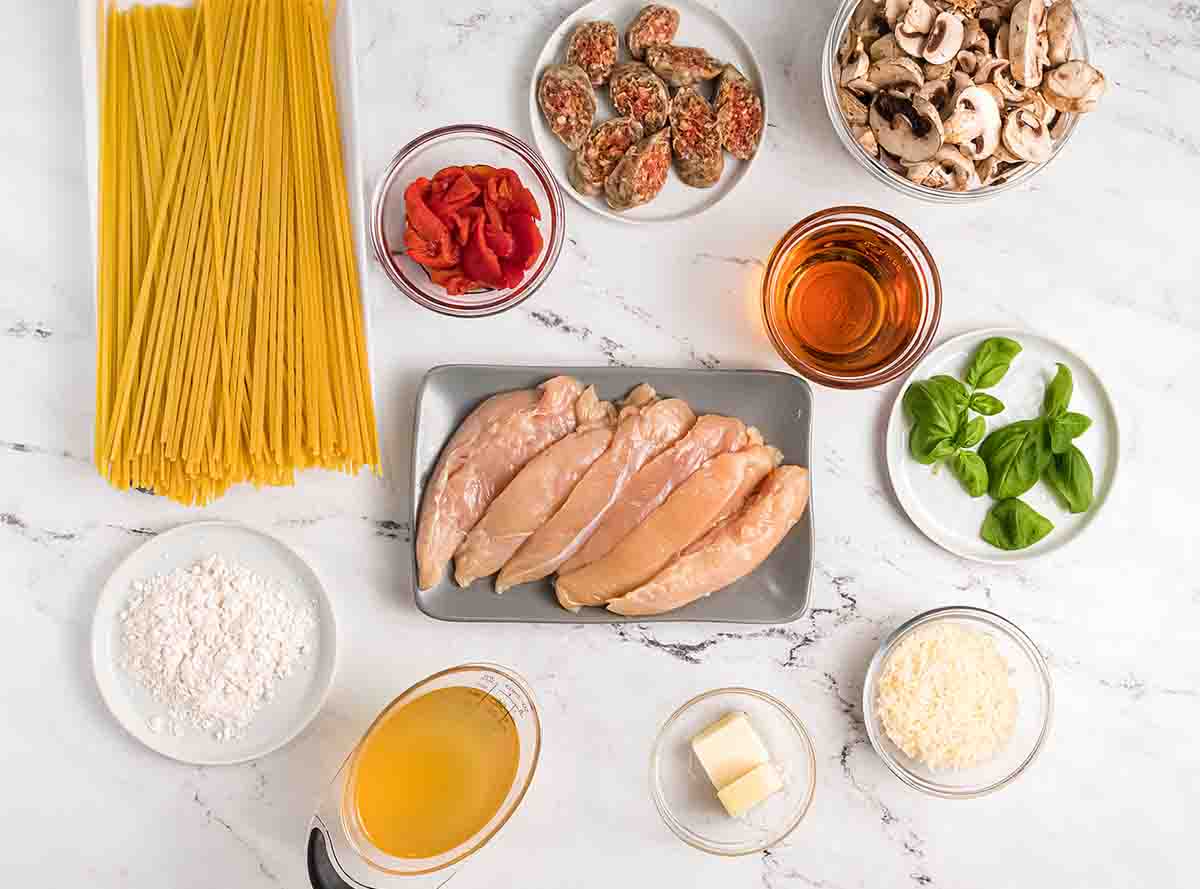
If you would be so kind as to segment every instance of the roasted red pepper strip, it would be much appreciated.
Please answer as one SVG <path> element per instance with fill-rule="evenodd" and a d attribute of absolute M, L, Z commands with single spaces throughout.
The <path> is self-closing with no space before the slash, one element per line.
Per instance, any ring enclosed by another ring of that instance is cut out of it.
<path fill-rule="evenodd" d="M 430 271 L 431 280 L 436 284 L 446 288 L 448 295 L 462 295 L 478 288 L 478 284 L 467 277 L 459 265 L 449 269 L 434 270 Z"/>
<path fill-rule="evenodd" d="M 462 269 L 473 279 L 495 287 L 502 286 L 503 278 L 500 261 L 495 252 L 486 242 L 484 220 L 480 218 L 473 224 L 471 236 L 462 253 Z"/>
<path fill-rule="evenodd" d="M 543 248 L 543 240 L 534 218 L 526 213 L 513 213 L 508 216 L 509 227 L 515 242 L 515 249 L 509 258 L 510 262 L 519 263 L 523 269 L 530 269 L 535 263 Z"/>
<path fill-rule="evenodd" d="M 486 165 L 476 165 L 468 166 L 464 168 L 467 173 L 472 179 L 478 187 L 483 188 L 489 179 L 497 173 L 496 168 Z"/>
<path fill-rule="evenodd" d="M 502 258 L 511 256 L 515 248 L 515 239 L 511 233 L 495 227 L 490 223 L 486 223 L 484 229 L 487 244 L 491 247 L 498 256 Z"/>
<path fill-rule="evenodd" d="M 460 260 L 460 247 L 451 241 L 449 235 L 439 241 L 431 241 L 424 238 L 412 227 L 405 230 L 404 239 L 408 255 L 414 262 L 431 269 L 442 269 L 457 266 Z"/>
<path fill-rule="evenodd" d="M 432 211 L 425 201 L 431 190 L 431 183 L 428 179 L 420 178 L 409 185 L 404 194 L 407 226 L 413 229 L 423 238 L 429 241 L 436 241 L 448 239 L 448 228 Z"/>

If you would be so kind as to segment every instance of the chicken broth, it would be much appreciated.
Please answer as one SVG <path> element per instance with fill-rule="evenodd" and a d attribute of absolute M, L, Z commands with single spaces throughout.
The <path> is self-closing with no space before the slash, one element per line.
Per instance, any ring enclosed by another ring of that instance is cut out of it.
<path fill-rule="evenodd" d="M 790 351 L 809 363 L 836 374 L 867 373 L 884 366 L 907 347 L 918 330 L 923 308 L 920 284 L 916 270 L 901 246 L 876 231 L 852 223 L 821 230 L 797 242 L 782 259 L 775 289 L 768 296 L 767 306 L 774 327 Z"/>
<path fill-rule="evenodd" d="M 357 820 L 370 843 L 387 855 L 407 859 L 426 859 L 450 851 L 478 834 L 498 812 L 513 785 L 519 761 L 518 729 L 506 708 L 491 695 L 470 687 L 449 687 L 433 690 L 386 715 L 365 740 L 355 762 L 350 791 Z"/>

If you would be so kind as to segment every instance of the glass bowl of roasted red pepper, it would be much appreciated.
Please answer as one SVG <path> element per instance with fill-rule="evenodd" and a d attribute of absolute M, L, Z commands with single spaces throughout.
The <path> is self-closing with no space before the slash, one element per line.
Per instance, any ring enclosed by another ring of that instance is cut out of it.
<path fill-rule="evenodd" d="M 505 132 L 487 126 L 464 124 L 437 129 L 418 137 L 399 151 L 381 177 L 372 206 L 371 235 L 376 256 L 394 285 L 415 302 L 431 310 L 458 317 L 481 317 L 508 310 L 533 294 L 548 278 L 560 255 L 565 229 L 563 198 L 544 159 L 525 142 Z"/>

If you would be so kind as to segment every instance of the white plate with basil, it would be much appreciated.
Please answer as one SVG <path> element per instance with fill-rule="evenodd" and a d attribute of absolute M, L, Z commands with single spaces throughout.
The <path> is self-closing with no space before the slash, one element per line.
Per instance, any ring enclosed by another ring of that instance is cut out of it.
<path fill-rule="evenodd" d="M 1099 376 L 1078 354 L 1043 336 L 1022 330 L 990 329 L 959 336 L 931 351 L 907 378 L 890 414 L 886 442 L 888 466 L 894 493 L 913 522 L 936 543 L 956 555 L 982 562 L 1005 564 L 1046 555 L 1070 543 L 1095 521 L 1114 482 L 1120 449 L 1117 417 L 1110 397 Z"/>

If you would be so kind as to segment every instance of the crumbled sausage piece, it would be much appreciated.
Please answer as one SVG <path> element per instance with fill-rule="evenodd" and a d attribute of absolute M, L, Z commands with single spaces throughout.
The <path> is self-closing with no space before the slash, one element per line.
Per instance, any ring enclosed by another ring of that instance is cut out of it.
<path fill-rule="evenodd" d="M 694 87 L 684 87 L 677 92 L 673 101 L 671 116 L 672 145 L 677 170 L 682 181 L 694 187 L 710 187 L 719 181 L 724 165 L 724 155 L 717 129 L 716 115 L 711 105 Z"/>
<path fill-rule="evenodd" d="M 606 179 L 628 150 L 643 137 L 643 129 L 640 123 L 632 118 L 623 117 L 606 121 L 596 125 L 575 154 L 569 168 L 569 178 L 576 190 L 585 195 L 598 195 L 603 193 Z"/>
<path fill-rule="evenodd" d="M 722 72 L 723 64 L 699 47 L 686 47 L 670 44 L 650 47 L 646 50 L 646 63 L 669 85 L 676 88 L 692 85 L 703 80 L 710 80 L 716 77 Z"/>
<path fill-rule="evenodd" d="M 680 14 L 676 9 L 662 5 L 652 4 L 643 8 L 626 29 L 626 42 L 630 52 L 636 60 L 643 60 L 647 47 L 668 44 L 672 42 L 677 32 L 680 21 Z"/>
<path fill-rule="evenodd" d="M 597 107 L 596 98 L 590 81 L 583 69 L 573 65 L 550 65 L 544 73 L 539 84 L 538 97 L 539 104 L 552 132 L 572 150 L 578 149 L 591 130 Z"/>
<path fill-rule="evenodd" d="M 615 210 L 624 210 L 644 204 L 656 197 L 665 185 L 671 164 L 670 128 L 665 128 L 641 140 L 630 148 L 608 177 L 605 190 L 609 206 Z"/>
<path fill-rule="evenodd" d="M 737 159 L 750 161 L 757 149 L 764 129 L 764 114 L 762 101 L 747 78 L 734 65 L 726 65 L 718 85 L 715 103 L 717 119 L 717 129 L 722 145 Z"/>
<path fill-rule="evenodd" d="M 581 23 L 574 31 L 569 40 L 566 57 L 567 64 L 578 66 L 586 72 L 593 86 L 602 86 L 607 81 L 618 58 L 618 33 L 615 25 L 607 21 L 595 20 Z"/>
<path fill-rule="evenodd" d="M 646 133 L 655 132 L 667 124 L 671 103 L 670 94 L 664 82 L 647 66 L 641 63 L 622 63 L 614 69 L 609 84 L 610 98 L 615 109 L 621 116 L 630 117 L 641 123 Z"/>

